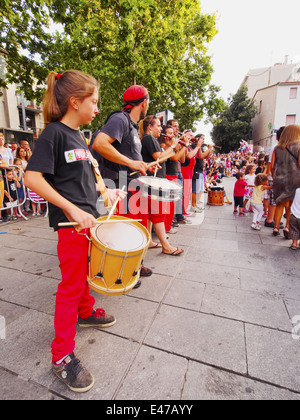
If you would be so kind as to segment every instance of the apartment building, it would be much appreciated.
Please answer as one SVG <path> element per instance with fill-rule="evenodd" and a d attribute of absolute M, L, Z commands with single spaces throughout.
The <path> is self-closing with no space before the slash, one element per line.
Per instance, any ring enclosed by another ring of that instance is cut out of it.
<path fill-rule="evenodd" d="M 251 142 L 254 146 L 254 150 L 262 150 L 269 151 L 272 146 L 276 144 L 276 132 L 280 127 L 295 123 L 300 125 L 300 63 L 288 63 L 288 57 L 285 57 L 284 63 L 280 63 L 268 68 L 257 69 L 249 71 L 243 82 L 248 88 L 248 95 L 257 104 L 258 113 L 252 121 L 252 140 Z"/>
<path fill-rule="evenodd" d="M 285 82 L 257 90 L 253 98 L 258 107 L 258 113 L 252 121 L 252 141 L 255 148 L 261 147 L 268 151 L 276 142 L 276 131 L 282 126 L 293 124 L 300 124 L 300 82 Z"/>
<path fill-rule="evenodd" d="M 16 142 L 17 144 L 20 140 L 25 139 L 33 146 L 34 142 L 38 137 L 44 125 L 41 106 L 34 101 L 28 101 L 25 97 L 20 87 L 14 84 L 10 84 L 7 89 L 0 89 L 0 132 L 4 133 L 5 141 L 10 144 Z M 6 52 L 1 47 L 0 52 L 0 77 L 4 77 L 5 62 Z"/>

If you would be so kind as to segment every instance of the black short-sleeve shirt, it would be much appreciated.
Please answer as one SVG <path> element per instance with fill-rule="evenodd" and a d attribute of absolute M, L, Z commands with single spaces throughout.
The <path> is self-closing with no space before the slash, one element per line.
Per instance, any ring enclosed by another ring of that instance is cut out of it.
<path fill-rule="evenodd" d="M 47 182 L 56 189 L 58 193 L 81 209 L 91 214 L 95 217 L 100 217 L 96 207 L 96 203 L 98 196 L 96 189 L 96 180 L 90 160 L 90 153 L 87 145 L 79 130 L 74 130 L 60 122 L 54 122 L 49 124 L 42 133 L 37 142 L 33 153 L 30 159 L 26 171 L 42 172 Z M 68 221 L 68 220 L 61 209 L 49 203 L 49 214 L 50 226 L 57 230 L 58 228 L 58 223 Z"/>
<path fill-rule="evenodd" d="M 149 163 L 154 161 L 154 159 L 153 154 L 157 152 L 163 152 L 163 150 L 157 139 L 151 135 L 145 135 L 142 139 L 142 153 L 143 161 Z M 164 162 L 159 165 L 163 168 L 157 172 L 157 177 L 164 178 L 166 174 L 165 163 L 166 162 Z M 148 175 L 153 176 L 152 172 L 147 171 Z"/>
<path fill-rule="evenodd" d="M 131 119 L 129 115 L 122 111 L 119 111 L 112 114 L 108 119 L 101 131 L 102 132 L 115 139 L 113 145 L 117 151 L 131 160 L 142 161 L 141 151 L 142 147 L 138 132 L 138 127 Z M 105 166 L 116 172 L 125 171 L 131 174 L 132 169 L 122 165 L 116 164 L 105 159 Z"/>

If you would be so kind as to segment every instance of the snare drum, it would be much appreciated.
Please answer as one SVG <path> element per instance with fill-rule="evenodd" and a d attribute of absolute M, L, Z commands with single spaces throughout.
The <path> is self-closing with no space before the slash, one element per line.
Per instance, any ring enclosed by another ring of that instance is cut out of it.
<path fill-rule="evenodd" d="M 164 202 L 174 202 L 179 201 L 182 197 L 182 187 L 175 183 L 164 178 L 146 177 L 139 177 L 138 180 L 140 184 L 141 194 L 143 197 L 147 197 L 153 200 Z"/>
<path fill-rule="evenodd" d="M 224 187 L 211 187 L 211 189 L 212 190 L 208 191 L 208 205 L 215 206 L 222 206 L 224 205 L 224 201 L 225 195 Z"/>
<path fill-rule="evenodd" d="M 91 230 L 91 239 L 89 253 L 88 280 L 90 288 L 99 293 L 107 295 L 120 295 L 129 292 L 137 283 L 139 279 L 141 266 L 150 242 L 150 235 L 146 228 L 137 222 L 127 222 L 128 218 L 117 216 L 112 216 L 110 220 L 116 219 L 125 221 L 122 223 L 100 224 Z M 98 220 L 105 220 L 107 217 L 103 217 Z"/>

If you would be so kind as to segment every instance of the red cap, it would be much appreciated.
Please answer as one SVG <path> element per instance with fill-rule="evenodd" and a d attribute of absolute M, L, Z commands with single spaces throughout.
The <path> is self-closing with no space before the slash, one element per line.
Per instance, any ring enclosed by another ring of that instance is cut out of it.
<path fill-rule="evenodd" d="M 123 99 L 125 103 L 124 106 L 124 110 L 132 108 L 138 105 L 142 102 L 149 97 L 148 91 L 145 87 L 138 85 L 134 85 L 132 86 L 126 90 L 123 96 Z"/>

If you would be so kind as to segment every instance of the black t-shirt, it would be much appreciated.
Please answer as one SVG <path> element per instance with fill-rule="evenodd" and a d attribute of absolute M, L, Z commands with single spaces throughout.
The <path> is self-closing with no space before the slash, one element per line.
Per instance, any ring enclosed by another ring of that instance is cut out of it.
<path fill-rule="evenodd" d="M 149 163 L 154 161 L 154 159 L 153 154 L 157 152 L 163 152 L 163 150 L 157 139 L 151 135 L 145 135 L 142 139 L 142 157 L 144 162 Z M 158 170 L 156 176 L 160 178 L 164 178 L 166 173 L 165 162 L 164 162 L 159 165 L 163 168 L 159 170 Z M 148 176 L 153 176 L 152 172 L 147 171 Z"/>
<path fill-rule="evenodd" d="M 166 174 L 172 176 L 177 176 L 178 174 L 178 165 L 177 167 L 178 162 L 170 159 L 169 158 L 166 162 Z"/>
<path fill-rule="evenodd" d="M 12 197 L 13 201 L 16 201 L 18 197 L 17 196 L 17 187 L 15 182 L 13 179 L 12 181 L 6 180 L 5 183 L 5 188 L 7 191 L 11 199 Z M 4 202 L 9 204 L 10 200 L 5 194 L 4 197 Z"/>
<path fill-rule="evenodd" d="M 56 189 L 58 193 L 81 209 L 91 214 L 95 217 L 100 217 L 96 207 L 96 203 L 98 196 L 96 189 L 96 180 L 90 160 L 90 153 L 87 145 L 79 130 L 74 130 L 60 122 L 55 122 L 48 125 L 42 133 L 37 142 L 32 156 L 30 159 L 26 170 L 43 173 L 48 183 Z M 61 209 L 49 203 L 49 212 L 50 226 L 57 230 L 58 228 L 58 223 L 68 221 L 68 220 Z"/>
<path fill-rule="evenodd" d="M 198 159 L 200 158 L 196 157 L 196 161 L 194 169 L 194 173 L 203 173 L 204 165 L 204 160 L 202 159 Z M 192 149 L 195 149 L 197 147 L 197 143 L 196 145 L 195 143 L 191 145 Z"/>
<path fill-rule="evenodd" d="M 100 131 L 115 139 L 116 140 L 112 144 L 118 152 L 132 160 L 139 161 L 143 161 L 141 151 L 142 147 L 138 132 L 138 125 L 131 120 L 130 115 L 122 111 L 117 111 L 109 117 L 105 125 Z M 105 166 L 117 173 L 121 171 L 127 171 L 129 179 L 138 178 L 139 174 L 130 178 L 129 175 L 132 171 L 132 169 L 126 166 L 121 165 L 105 160 L 104 162 Z"/>

